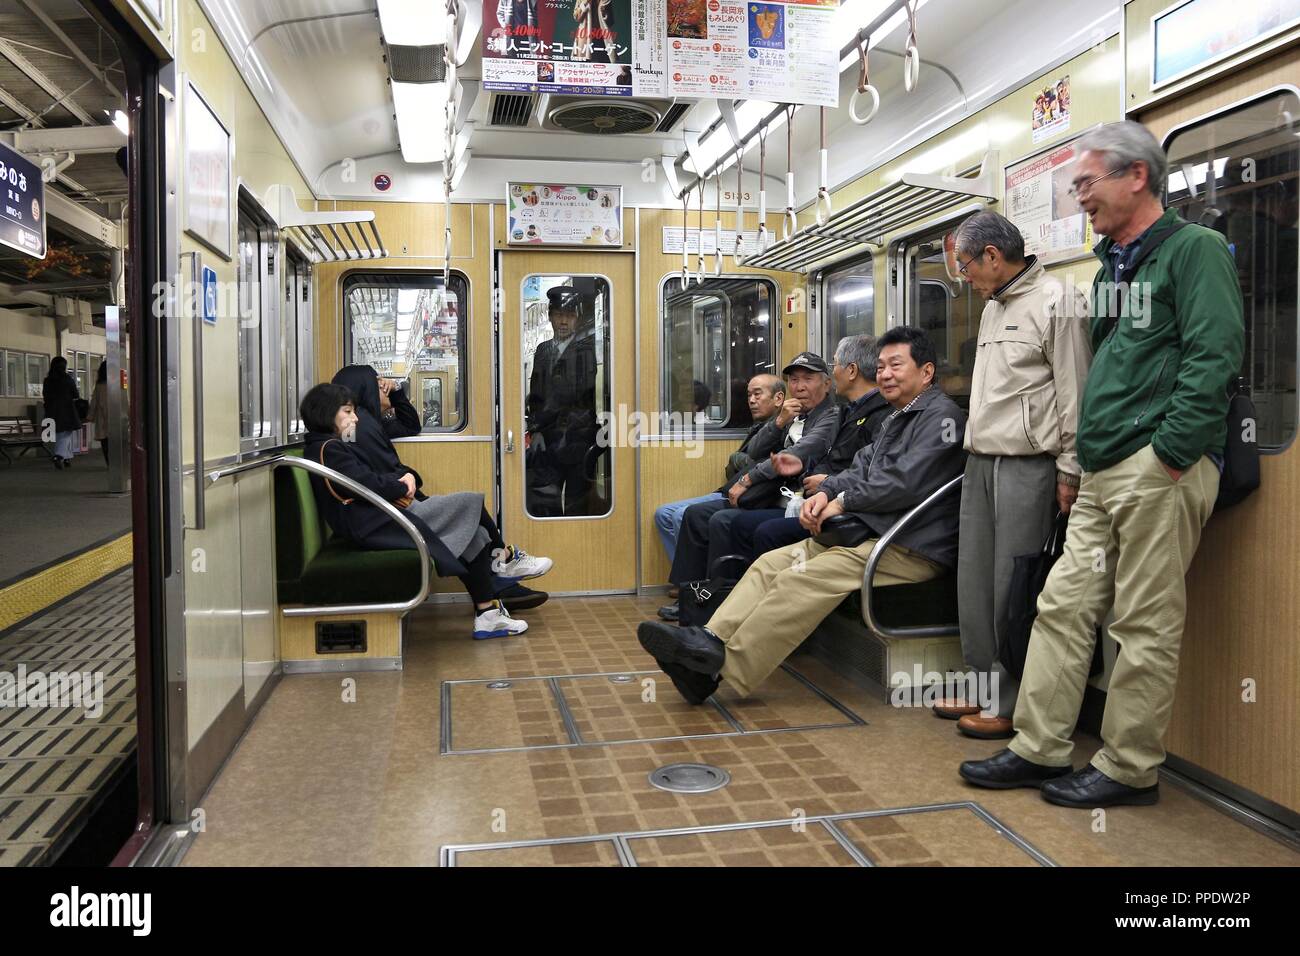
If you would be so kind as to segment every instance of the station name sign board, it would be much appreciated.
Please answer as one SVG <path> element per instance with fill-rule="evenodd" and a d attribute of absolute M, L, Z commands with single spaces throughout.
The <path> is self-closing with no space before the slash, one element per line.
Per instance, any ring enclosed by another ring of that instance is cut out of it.
<path fill-rule="evenodd" d="M 40 168 L 6 145 L 0 143 L 0 190 L 3 194 L 3 202 L 0 206 L 0 244 L 14 249 L 38 259 L 45 259 L 47 244 L 45 193 Z"/>

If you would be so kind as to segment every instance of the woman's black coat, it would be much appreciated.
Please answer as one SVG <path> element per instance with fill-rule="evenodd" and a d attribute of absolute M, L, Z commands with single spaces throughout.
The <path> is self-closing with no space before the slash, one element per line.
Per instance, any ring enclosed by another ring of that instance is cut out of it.
<path fill-rule="evenodd" d="M 417 489 L 422 485 L 422 479 L 418 472 L 401 462 L 392 443 L 393 438 L 411 436 L 421 431 L 417 413 L 402 391 L 396 390 L 390 393 L 390 401 L 396 413 L 393 419 L 383 420 L 380 410 L 377 374 L 371 366 L 350 365 L 343 368 L 332 378 L 332 383 L 346 387 L 356 396 L 358 423 L 355 438 L 355 444 L 368 464 L 378 472 L 398 471 L 399 474 L 409 472 L 415 477 Z"/>
<path fill-rule="evenodd" d="M 321 476 L 311 475 L 311 481 L 318 508 L 333 531 L 367 550 L 413 549 L 414 545 L 408 533 L 383 511 L 346 488 L 328 484 Z M 324 465 L 352 479 L 390 502 L 405 496 L 408 489 L 399 479 L 410 470 L 402 466 L 397 469 L 374 467 L 375 463 L 369 460 L 360 442 L 345 442 L 334 435 L 314 431 L 308 433 L 304 447 L 304 458 Z M 426 524 L 413 514 L 407 517 L 422 534 L 438 574 L 444 576 L 465 574 L 466 569 Z M 339 499 L 352 499 L 347 505 Z"/>
<path fill-rule="evenodd" d="M 81 427 L 82 423 L 74 402 L 80 397 L 75 379 L 69 374 L 48 376 L 44 379 L 42 392 L 46 417 L 54 420 L 57 433 L 75 430 Z"/>

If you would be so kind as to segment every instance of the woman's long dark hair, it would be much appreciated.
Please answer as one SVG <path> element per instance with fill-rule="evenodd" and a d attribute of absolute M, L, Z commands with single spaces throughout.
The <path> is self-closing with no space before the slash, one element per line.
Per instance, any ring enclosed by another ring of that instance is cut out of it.
<path fill-rule="evenodd" d="M 68 363 L 66 358 L 62 356 L 56 356 L 51 360 L 46 378 L 46 381 L 67 376 Z"/>

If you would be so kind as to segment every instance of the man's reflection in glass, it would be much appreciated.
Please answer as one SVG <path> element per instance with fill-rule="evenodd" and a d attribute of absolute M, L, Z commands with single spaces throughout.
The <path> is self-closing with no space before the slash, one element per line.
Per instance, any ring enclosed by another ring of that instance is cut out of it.
<path fill-rule="evenodd" d="M 595 392 L 597 361 L 592 334 L 592 296 L 569 285 L 548 290 L 548 316 L 554 336 L 538 345 L 533 358 L 527 402 L 527 427 L 529 438 L 526 462 L 528 512 L 535 517 L 590 515 L 591 491 L 598 455 L 596 444 L 598 429 Z"/>

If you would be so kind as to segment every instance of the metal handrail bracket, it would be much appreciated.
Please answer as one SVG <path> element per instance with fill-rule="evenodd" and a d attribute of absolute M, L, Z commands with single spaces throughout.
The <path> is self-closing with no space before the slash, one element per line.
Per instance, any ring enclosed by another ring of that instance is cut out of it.
<path fill-rule="evenodd" d="M 930 625 L 910 627 L 890 627 L 883 624 L 876 618 L 873 603 L 873 589 L 871 584 L 876 570 L 887 549 L 901 532 L 919 515 L 944 496 L 960 486 L 964 476 L 958 475 L 944 484 L 911 509 L 881 535 L 870 553 L 864 573 L 861 598 L 864 621 L 867 627 L 876 635 L 889 638 L 911 638 L 951 636 L 961 633 L 959 627 L 951 625 Z"/>
<path fill-rule="evenodd" d="M 234 465 L 209 472 L 206 476 L 206 484 L 211 485 L 224 478 L 264 468 L 295 467 L 323 477 L 346 488 L 388 514 L 412 539 L 420 559 L 421 575 L 420 587 L 415 597 L 406 602 L 293 607 L 281 609 L 284 616 L 334 616 L 393 612 L 403 614 L 420 606 L 427 599 L 431 582 L 430 577 L 431 560 L 426 542 L 414 524 L 395 506 L 359 483 L 321 464 L 293 456 L 275 455 Z"/>

